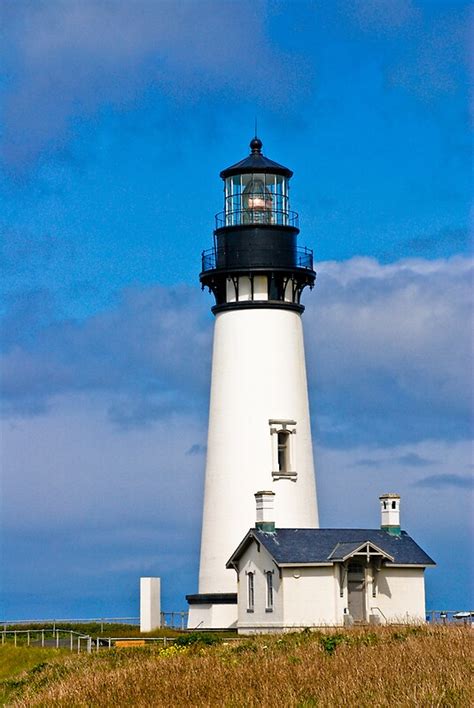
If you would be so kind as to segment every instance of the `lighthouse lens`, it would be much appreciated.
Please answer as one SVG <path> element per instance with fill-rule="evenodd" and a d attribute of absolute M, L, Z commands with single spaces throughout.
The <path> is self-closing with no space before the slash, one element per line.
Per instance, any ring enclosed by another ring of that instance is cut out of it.
<path fill-rule="evenodd" d="M 245 224 L 268 224 L 289 225 L 288 180 L 285 176 L 266 173 L 258 174 L 244 173 L 225 178 L 225 225 L 229 226 Z"/>
<path fill-rule="evenodd" d="M 273 223 L 272 217 L 273 217 L 272 211 L 273 200 L 271 192 L 265 186 L 263 179 L 255 178 L 248 183 L 243 192 L 242 196 L 243 218 L 243 223 Z"/>

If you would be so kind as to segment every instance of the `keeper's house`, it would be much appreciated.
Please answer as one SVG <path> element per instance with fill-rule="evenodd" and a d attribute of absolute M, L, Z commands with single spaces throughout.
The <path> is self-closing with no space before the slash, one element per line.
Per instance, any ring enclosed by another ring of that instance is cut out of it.
<path fill-rule="evenodd" d="M 400 526 L 400 496 L 394 493 L 380 496 L 382 521 L 380 529 L 346 529 L 276 528 L 273 519 L 273 492 L 259 492 L 255 495 L 257 503 L 257 526 L 248 532 L 228 562 L 227 568 L 236 570 L 238 581 L 238 631 L 243 634 L 278 631 L 310 627 L 361 624 L 420 623 L 425 621 L 424 570 L 435 563 Z"/>

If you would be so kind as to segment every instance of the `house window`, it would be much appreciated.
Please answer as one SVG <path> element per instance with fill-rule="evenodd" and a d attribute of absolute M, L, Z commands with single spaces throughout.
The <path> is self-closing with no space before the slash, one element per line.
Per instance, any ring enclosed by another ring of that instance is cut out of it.
<path fill-rule="evenodd" d="M 289 479 L 296 481 L 297 475 L 296 471 L 295 450 L 296 421 L 292 420 L 280 420 L 270 419 L 269 421 L 272 445 L 272 477 L 275 479 Z"/>
<path fill-rule="evenodd" d="M 269 570 L 266 574 L 266 611 L 270 612 L 273 611 L 273 603 L 274 599 L 273 592 L 274 592 L 273 587 L 273 572 Z"/>
<path fill-rule="evenodd" d="M 254 589 L 254 573 L 250 571 L 247 575 L 247 584 L 248 582 L 247 590 L 248 588 L 247 597 L 247 612 L 254 612 L 255 587 Z"/>

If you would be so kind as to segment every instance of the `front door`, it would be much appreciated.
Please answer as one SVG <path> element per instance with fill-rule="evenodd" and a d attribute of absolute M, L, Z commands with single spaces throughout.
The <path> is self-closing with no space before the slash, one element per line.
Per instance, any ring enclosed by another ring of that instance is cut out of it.
<path fill-rule="evenodd" d="M 348 607 L 349 613 L 355 621 L 361 622 L 365 621 L 366 617 L 365 607 L 366 603 L 366 597 L 365 566 L 361 563 L 350 563 L 348 570 Z"/>

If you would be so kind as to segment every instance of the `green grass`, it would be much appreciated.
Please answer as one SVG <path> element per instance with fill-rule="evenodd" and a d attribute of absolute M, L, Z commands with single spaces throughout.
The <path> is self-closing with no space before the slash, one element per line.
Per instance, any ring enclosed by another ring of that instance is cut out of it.
<path fill-rule="evenodd" d="M 24 672 L 33 672 L 37 671 L 39 667 L 43 667 L 45 663 L 53 660 L 62 662 L 69 653 L 61 650 L 21 646 L 14 647 L 11 643 L 4 646 L 0 646 L 0 705 L 4 705 L 8 699 L 18 688 L 24 681 L 28 681 L 27 674 L 20 678 Z"/>

